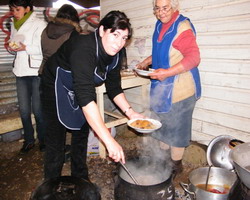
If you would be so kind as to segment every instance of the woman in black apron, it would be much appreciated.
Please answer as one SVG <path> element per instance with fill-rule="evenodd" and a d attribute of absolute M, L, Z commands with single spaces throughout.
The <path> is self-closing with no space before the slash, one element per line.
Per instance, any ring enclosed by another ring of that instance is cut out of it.
<path fill-rule="evenodd" d="M 66 129 L 70 129 L 72 133 L 71 150 L 71 175 L 77 177 L 88 179 L 88 169 L 86 164 L 87 148 L 87 143 L 90 125 L 105 145 L 111 158 L 116 162 L 120 161 L 124 163 L 125 159 L 123 149 L 115 140 L 107 129 L 98 109 L 96 102 L 96 94 L 95 87 L 104 83 L 109 96 L 124 113 L 130 119 L 144 117 L 133 110 L 126 99 L 121 86 L 121 78 L 120 74 L 123 48 L 127 41 L 132 35 L 132 30 L 129 20 L 125 14 L 119 11 L 110 11 L 100 22 L 98 29 L 94 32 L 88 35 L 81 35 L 73 37 L 63 44 L 59 49 L 46 63 L 42 79 L 42 99 L 46 123 L 46 135 L 45 139 L 46 145 L 44 171 L 46 179 L 61 176 L 61 171 L 63 167 Z"/>

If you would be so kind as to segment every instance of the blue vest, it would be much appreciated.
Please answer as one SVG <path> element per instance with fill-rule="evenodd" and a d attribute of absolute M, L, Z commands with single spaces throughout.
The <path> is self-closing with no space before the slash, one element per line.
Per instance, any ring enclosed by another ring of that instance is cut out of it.
<path fill-rule="evenodd" d="M 155 29 L 153 36 L 152 64 L 152 68 L 155 69 L 162 68 L 166 69 L 170 68 L 169 52 L 175 37 L 177 33 L 178 27 L 181 22 L 185 20 L 191 20 L 181 15 L 179 15 L 178 19 L 173 23 L 169 29 L 164 35 L 162 41 L 158 41 L 159 34 L 162 26 L 162 23 L 158 20 L 156 24 Z M 172 92 L 174 84 L 174 80 L 179 76 L 177 75 L 166 78 L 166 79 L 162 81 L 151 79 L 150 102 L 150 106 L 153 111 L 159 113 L 167 113 L 171 109 L 172 101 Z M 201 88 L 200 77 L 199 72 L 197 67 L 190 70 L 195 84 L 195 93 L 197 100 L 201 95 Z M 190 23 L 195 34 L 194 27 L 190 21 Z"/>

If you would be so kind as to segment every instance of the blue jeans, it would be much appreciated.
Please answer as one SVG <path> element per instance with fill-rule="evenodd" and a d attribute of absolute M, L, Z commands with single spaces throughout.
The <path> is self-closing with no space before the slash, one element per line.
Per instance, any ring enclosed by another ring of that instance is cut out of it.
<path fill-rule="evenodd" d="M 29 143 L 33 143 L 35 142 L 34 133 L 34 129 L 32 123 L 31 114 L 33 111 L 33 113 L 35 117 L 36 125 L 36 129 L 37 135 L 39 142 L 43 143 L 44 141 L 44 124 L 42 114 L 42 109 L 40 97 L 40 77 L 36 76 L 27 76 L 23 77 L 16 77 L 17 95 L 21 120 L 23 125 L 24 133 L 24 142 L 28 144 Z"/>

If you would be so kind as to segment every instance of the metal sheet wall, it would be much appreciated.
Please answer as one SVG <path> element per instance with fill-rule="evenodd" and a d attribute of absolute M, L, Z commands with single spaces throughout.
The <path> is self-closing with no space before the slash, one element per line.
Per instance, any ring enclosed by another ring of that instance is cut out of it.
<path fill-rule="evenodd" d="M 0 6 L 0 115 L 7 113 L 11 110 L 9 107 L 13 107 L 17 104 L 15 80 L 14 75 L 11 71 L 12 71 L 12 66 L 14 55 L 9 53 L 6 48 L 4 44 L 8 41 L 8 37 L 10 33 L 10 16 L 8 16 L 9 8 L 8 6 Z M 80 19 L 80 23 L 84 31 L 92 31 L 96 28 L 99 23 L 99 10 L 93 10 L 87 9 L 85 10 L 78 10 L 79 15 Z M 46 13 L 46 16 L 55 16 L 57 9 L 49 8 L 36 7 L 34 9 L 40 19 L 44 19 L 44 13 Z"/>
<path fill-rule="evenodd" d="M 7 6 L 0 6 L 0 66 L 12 63 L 14 56 L 8 52 L 4 46 L 4 44 L 6 40 L 10 30 L 9 31 L 10 25 L 9 26 L 10 21 L 10 18 L 6 16 L 9 11 L 9 7 Z M 84 30 L 93 31 L 99 22 L 99 11 L 97 10 L 78 10 L 81 20 L 81 25 Z M 52 16 L 56 15 L 57 9 L 52 8 L 48 8 L 36 7 L 34 9 L 37 14 L 40 18 L 44 19 L 44 12 L 48 13 L 46 14 Z"/>

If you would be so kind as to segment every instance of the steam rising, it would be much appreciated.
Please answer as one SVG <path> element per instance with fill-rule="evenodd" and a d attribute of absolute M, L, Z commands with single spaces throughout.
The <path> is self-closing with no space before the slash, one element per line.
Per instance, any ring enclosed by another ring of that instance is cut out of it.
<path fill-rule="evenodd" d="M 159 184 L 167 180 L 171 176 L 172 172 L 172 163 L 170 154 L 170 150 L 162 149 L 160 147 L 160 142 L 149 135 L 142 135 L 142 142 L 138 144 L 138 152 L 139 156 L 133 159 L 126 161 L 126 165 L 128 169 L 135 178 L 138 181 L 139 185 L 152 185 Z M 145 111 L 143 115 L 148 117 L 154 119 L 161 121 L 161 123 L 165 123 L 153 112 L 150 112 L 150 107 L 149 98 L 144 99 L 143 107 Z M 121 166 L 120 168 L 120 177 L 124 180 L 130 183 L 135 184 L 131 177 L 127 173 Z M 157 87 L 157 95 L 155 95 L 155 98 L 151 98 L 151 106 L 152 102 L 157 105 L 163 103 L 159 99 L 159 95 L 163 93 L 161 87 Z M 163 127 L 156 131 L 167 131 Z M 169 97 L 170 94 L 168 94 L 164 97 Z M 166 85 L 164 86 L 168 87 L 171 85 Z M 157 134 L 157 132 L 154 133 Z"/>
<path fill-rule="evenodd" d="M 163 84 L 162 82 L 162 84 L 155 86 L 155 87 L 152 94 L 150 98 L 151 98 L 150 101 L 152 107 L 158 107 L 163 105 L 166 104 L 167 100 L 168 99 L 169 99 L 172 92 L 172 84 Z"/>
<path fill-rule="evenodd" d="M 139 151 L 139 157 L 126 161 L 126 165 L 129 170 L 135 178 L 138 181 L 139 185 L 153 185 L 161 183 L 165 181 L 170 177 L 172 170 L 172 165 L 169 153 L 165 150 L 160 149 L 160 147 L 159 142 L 155 140 L 149 136 L 141 136 L 143 137 L 141 149 L 143 149 Z M 134 184 L 133 180 L 130 177 L 125 170 L 121 167 L 120 170 L 120 177 L 126 181 L 130 183 Z"/>

